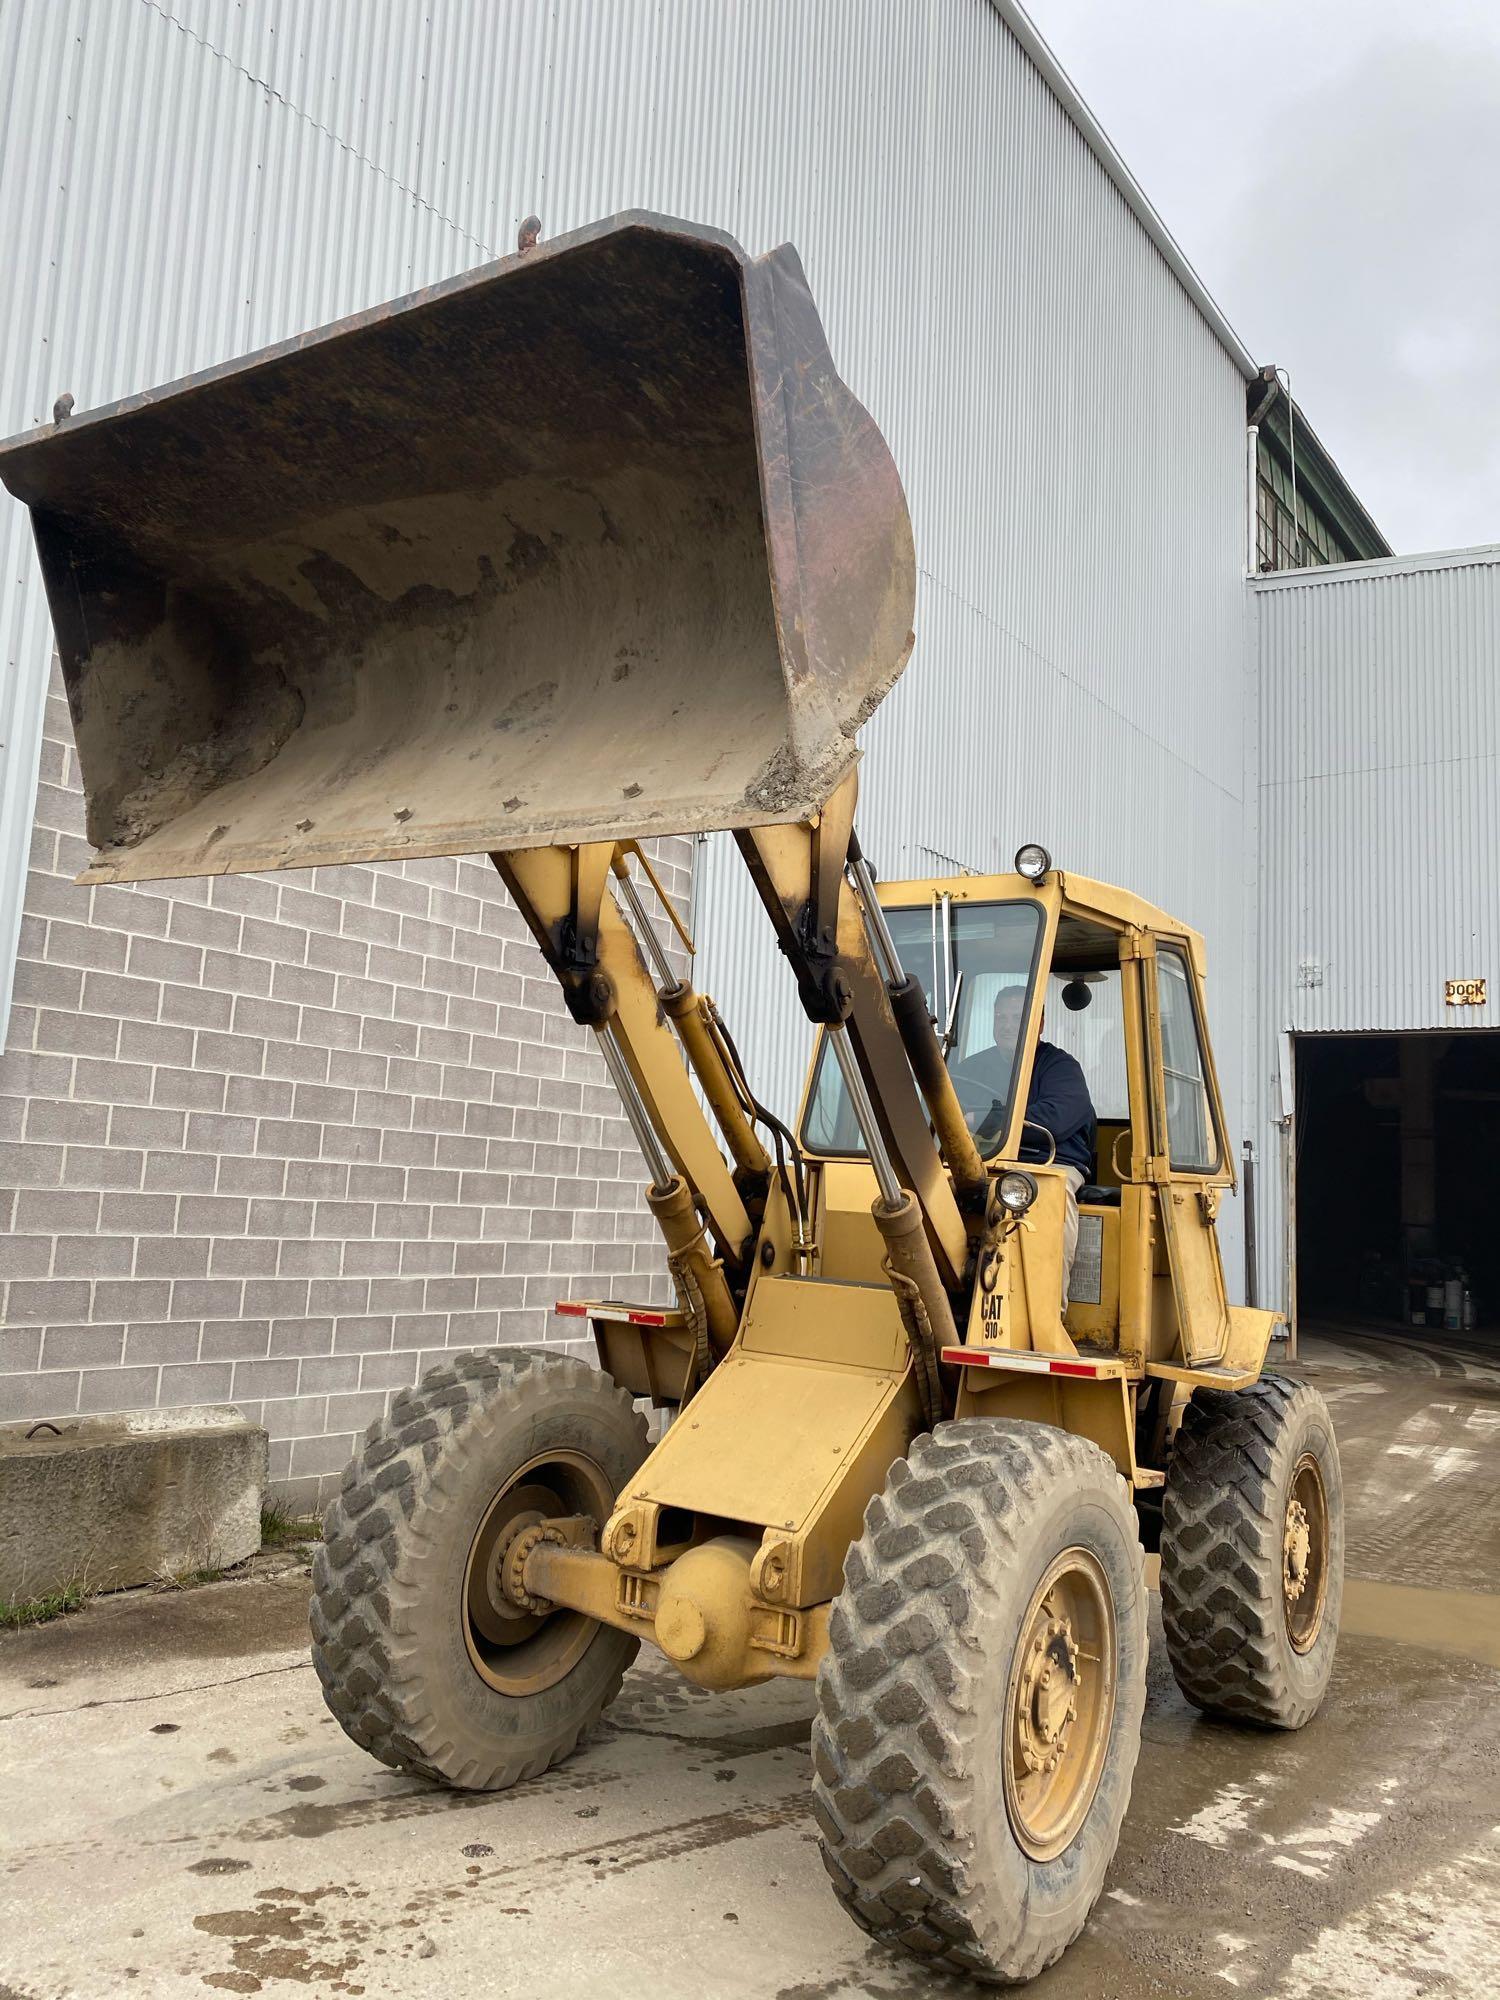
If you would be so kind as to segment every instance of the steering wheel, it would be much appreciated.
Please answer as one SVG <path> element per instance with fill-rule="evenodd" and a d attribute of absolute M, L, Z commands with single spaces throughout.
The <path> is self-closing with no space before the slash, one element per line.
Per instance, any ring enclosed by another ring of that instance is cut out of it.
<path fill-rule="evenodd" d="M 960 1106 L 971 1123 L 976 1138 L 987 1144 L 999 1139 L 999 1129 L 988 1129 L 987 1122 L 992 1115 L 1004 1112 L 1003 1100 L 997 1095 L 992 1081 L 984 1078 L 973 1068 L 961 1063 L 951 1070 L 950 1074 Z M 1052 1164 L 1056 1156 L 1056 1140 L 1050 1129 L 1027 1118 L 1022 1125 L 1023 1132 L 1039 1133 L 1046 1144 L 1046 1156 L 1042 1164 Z"/>
<path fill-rule="evenodd" d="M 972 1114 L 981 1120 L 1001 1099 L 992 1081 L 978 1074 L 966 1064 L 961 1063 L 950 1069 L 950 1077 L 961 1107 L 967 1115 Z"/>
<path fill-rule="evenodd" d="M 950 1069 L 950 1076 L 960 1107 L 977 1139 L 988 1144 L 999 1138 L 998 1128 L 990 1130 L 989 1121 L 1003 1114 L 1004 1102 L 993 1081 L 968 1064 L 961 1063 Z"/>

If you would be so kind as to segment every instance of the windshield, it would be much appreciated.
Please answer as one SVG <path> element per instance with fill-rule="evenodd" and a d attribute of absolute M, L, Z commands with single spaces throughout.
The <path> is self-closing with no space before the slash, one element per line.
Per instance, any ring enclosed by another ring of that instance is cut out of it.
<path fill-rule="evenodd" d="M 952 902 L 947 951 L 940 909 L 935 903 L 884 912 L 902 967 L 917 977 L 940 1028 L 954 1012 L 954 1040 L 947 1062 L 966 1113 L 974 1119 L 980 1148 L 996 1146 L 1008 1127 L 1018 1045 L 1041 932 L 1042 909 L 1031 901 L 983 904 Z M 864 1147 L 839 1071 L 825 1040 L 821 1046 L 802 1132 L 803 1143 L 812 1151 L 844 1155 L 863 1153 Z"/>

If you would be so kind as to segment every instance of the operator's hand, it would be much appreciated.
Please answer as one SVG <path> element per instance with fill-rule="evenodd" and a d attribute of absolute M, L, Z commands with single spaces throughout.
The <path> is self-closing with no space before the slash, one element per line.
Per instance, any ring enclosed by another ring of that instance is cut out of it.
<path fill-rule="evenodd" d="M 950 1079 L 966 1119 L 983 1114 L 993 1094 L 992 1089 L 969 1071 L 966 1065 L 960 1064 L 950 1069 Z"/>
<path fill-rule="evenodd" d="M 975 1134 L 984 1131 L 996 1115 L 999 1103 L 991 1083 L 959 1064 L 950 1073 L 960 1109 L 968 1129 Z"/>

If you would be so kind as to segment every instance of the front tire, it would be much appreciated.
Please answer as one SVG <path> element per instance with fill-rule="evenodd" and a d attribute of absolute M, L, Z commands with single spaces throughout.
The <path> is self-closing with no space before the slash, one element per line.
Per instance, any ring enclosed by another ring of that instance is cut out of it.
<path fill-rule="evenodd" d="M 973 1418 L 941 1424 L 894 1467 L 846 1561 L 844 1589 L 834 1604 L 814 1726 L 815 1802 L 825 1864 L 840 1902 L 859 1925 L 883 1944 L 990 1984 L 1027 1980 L 1055 1960 L 1084 1926 L 1116 1848 L 1139 1750 L 1147 1649 L 1144 1559 L 1124 1484 L 1106 1455 L 1087 1440 L 1032 1422 Z"/>
<path fill-rule="evenodd" d="M 1177 1434 L 1165 1487 L 1161 1544 L 1161 1596 L 1168 1653 L 1178 1686 L 1203 1711 L 1272 1728 L 1298 1729 L 1311 1719 L 1324 1698 L 1332 1674 L 1341 1609 L 1344 1545 L 1342 1478 L 1332 1423 L 1324 1398 L 1308 1384 L 1269 1374 L 1243 1391 L 1195 1390 Z"/>
<path fill-rule="evenodd" d="M 617 1692 L 639 1642 L 567 1609 L 531 1616 L 506 1598 L 495 1580 L 513 1537 L 546 1518 L 588 1513 L 602 1526 L 615 1498 L 646 1457 L 646 1422 L 607 1374 L 562 1354 L 519 1349 L 456 1355 L 394 1398 L 387 1415 L 370 1427 L 326 1516 L 323 1543 L 314 1555 L 313 1661 L 329 1708 L 353 1741 L 390 1766 L 457 1787 L 494 1791 L 539 1774 L 568 1754 Z"/>

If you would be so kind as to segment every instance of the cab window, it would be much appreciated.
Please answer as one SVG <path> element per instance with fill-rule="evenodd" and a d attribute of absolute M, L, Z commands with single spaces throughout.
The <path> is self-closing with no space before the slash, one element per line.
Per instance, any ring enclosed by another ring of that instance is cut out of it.
<path fill-rule="evenodd" d="M 1102 1124 L 1129 1125 L 1130 1113 L 1121 973 L 1117 962 L 1080 972 L 1055 968 L 1047 980 L 1044 1038 L 1074 1057 L 1084 1072 L 1097 1120 Z M 1060 945 L 1066 935 L 1060 926 Z"/>
<path fill-rule="evenodd" d="M 1212 1114 L 1189 970 L 1183 954 L 1174 947 L 1159 946 L 1156 959 L 1169 1161 L 1171 1169 L 1189 1172 L 1212 1172 L 1219 1166 L 1219 1149 Z"/>

